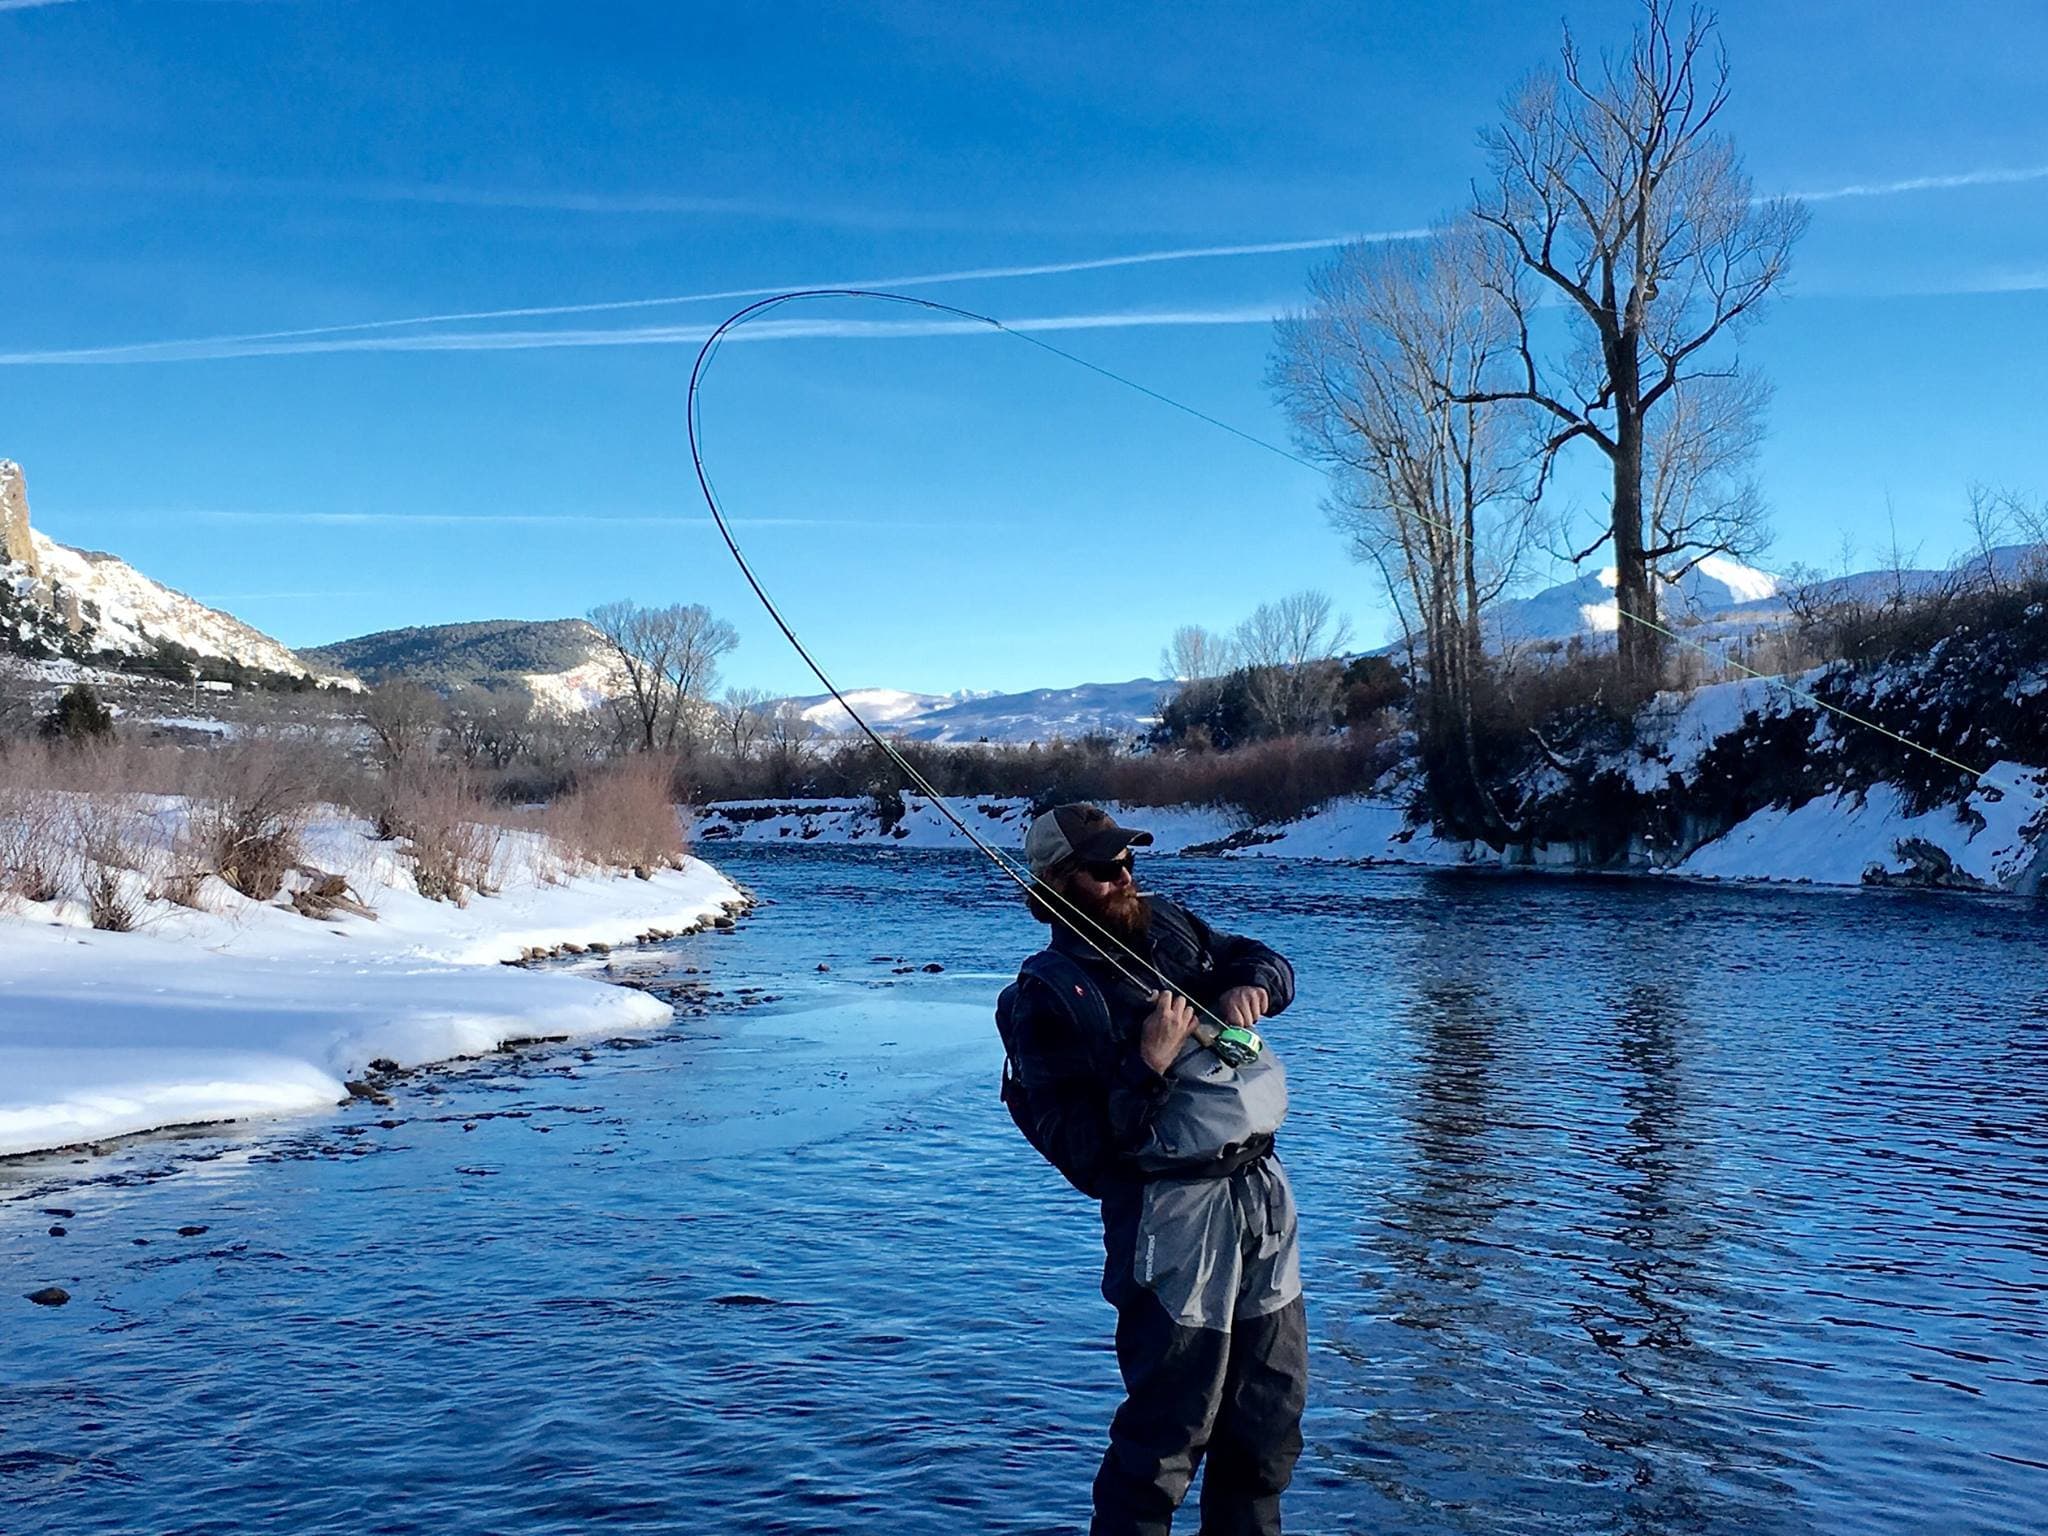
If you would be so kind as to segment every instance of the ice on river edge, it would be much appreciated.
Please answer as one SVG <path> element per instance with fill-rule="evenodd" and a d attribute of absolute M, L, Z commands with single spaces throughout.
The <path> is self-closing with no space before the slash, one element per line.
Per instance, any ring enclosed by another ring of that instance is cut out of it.
<path fill-rule="evenodd" d="M 333 1105 L 375 1059 L 413 1065 L 483 1052 L 522 1037 L 611 1034 L 667 1023 L 669 1007 L 641 992 L 582 976 L 504 967 L 532 947 L 629 943 L 651 929 L 684 931 L 743 899 L 737 887 L 700 859 L 650 878 L 561 872 L 536 834 L 508 832 L 498 858 L 499 893 L 458 906 L 420 898 L 391 844 L 375 841 L 367 825 L 336 813 L 315 821 L 307 839 L 310 863 L 344 874 L 376 915 L 309 919 L 286 906 L 253 902 L 210 880 L 205 912 L 149 901 L 137 932 L 92 930 L 78 901 L 25 904 L 0 913 L 0 1155 L 17 1154 L 187 1123 L 306 1112 Z"/>

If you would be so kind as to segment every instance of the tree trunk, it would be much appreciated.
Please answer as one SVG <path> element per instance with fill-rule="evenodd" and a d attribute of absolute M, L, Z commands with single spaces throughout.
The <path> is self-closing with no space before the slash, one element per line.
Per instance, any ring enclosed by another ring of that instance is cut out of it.
<path fill-rule="evenodd" d="M 1616 419 L 1613 457 L 1612 545 L 1616 568 L 1618 680 L 1624 706 L 1631 706 L 1655 690 L 1661 674 L 1662 637 L 1653 626 L 1657 621 L 1656 599 L 1646 548 L 1643 500 L 1644 423 L 1640 397 L 1640 360 L 1635 335 L 1625 331 L 1608 350 L 1609 373 L 1614 385 Z"/>

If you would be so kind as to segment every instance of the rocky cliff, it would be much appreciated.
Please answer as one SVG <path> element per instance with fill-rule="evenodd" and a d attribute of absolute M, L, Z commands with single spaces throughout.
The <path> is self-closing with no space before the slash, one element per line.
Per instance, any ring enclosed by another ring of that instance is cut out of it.
<path fill-rule="evenodd" d="M 30 530 L 24 474 L 18 464 L 10 460 L 0 460 L 0 562 L 22 566 L 31 578 L 40 578 L 41 572 Z"/>

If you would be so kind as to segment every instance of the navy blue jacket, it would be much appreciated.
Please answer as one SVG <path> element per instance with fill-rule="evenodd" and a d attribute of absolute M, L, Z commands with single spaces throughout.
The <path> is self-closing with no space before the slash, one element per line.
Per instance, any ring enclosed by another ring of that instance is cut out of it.
<path fill-rule="evenodd" d="M 1097 1015 L 1053 994 L 1051 983 L 1027 970 L 1005 1001 L 1011 1073 L 1022 1098 L 1018 1116 L 1032 1142 L 1076 1188 L 1098 1199 L 1139 1177 L 1128 1158 L 1144 1144 L 1170 1084 L 1144 1061 L 1140 1051 L 1144 1020 L 1151 1011 L 1152 974 L 1119 956 L 1122 963 L 1143 985 L 1124 975 L 1075 932 L 1056 924 L 1049 947 L 1081 966 L 1108 1004 L 1109 1030 L 1084 1022 Z M 1262 986 L 1269 995 L 1268 1014 L 1278 1014 L 1294 1000 L 1295 977 L 1289 961 L 1259 941 L 1218 931 L 1175 902 L 1147 896 L 1149 959 L 1173 990 L 1212 1010 L 1223 993 L 1237 986 Z"/>

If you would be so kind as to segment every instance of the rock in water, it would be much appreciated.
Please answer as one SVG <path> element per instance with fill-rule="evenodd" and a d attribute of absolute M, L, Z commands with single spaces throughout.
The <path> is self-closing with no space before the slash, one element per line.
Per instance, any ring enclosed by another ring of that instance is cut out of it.
<path fill-rule="evenodd" d="M 26 1299 L 38 1305 L 52 1307 L 65 1305 L 71 1299 L 70 1293 L 61 1287 L 51 1286 L 26 1294 Z"/>

